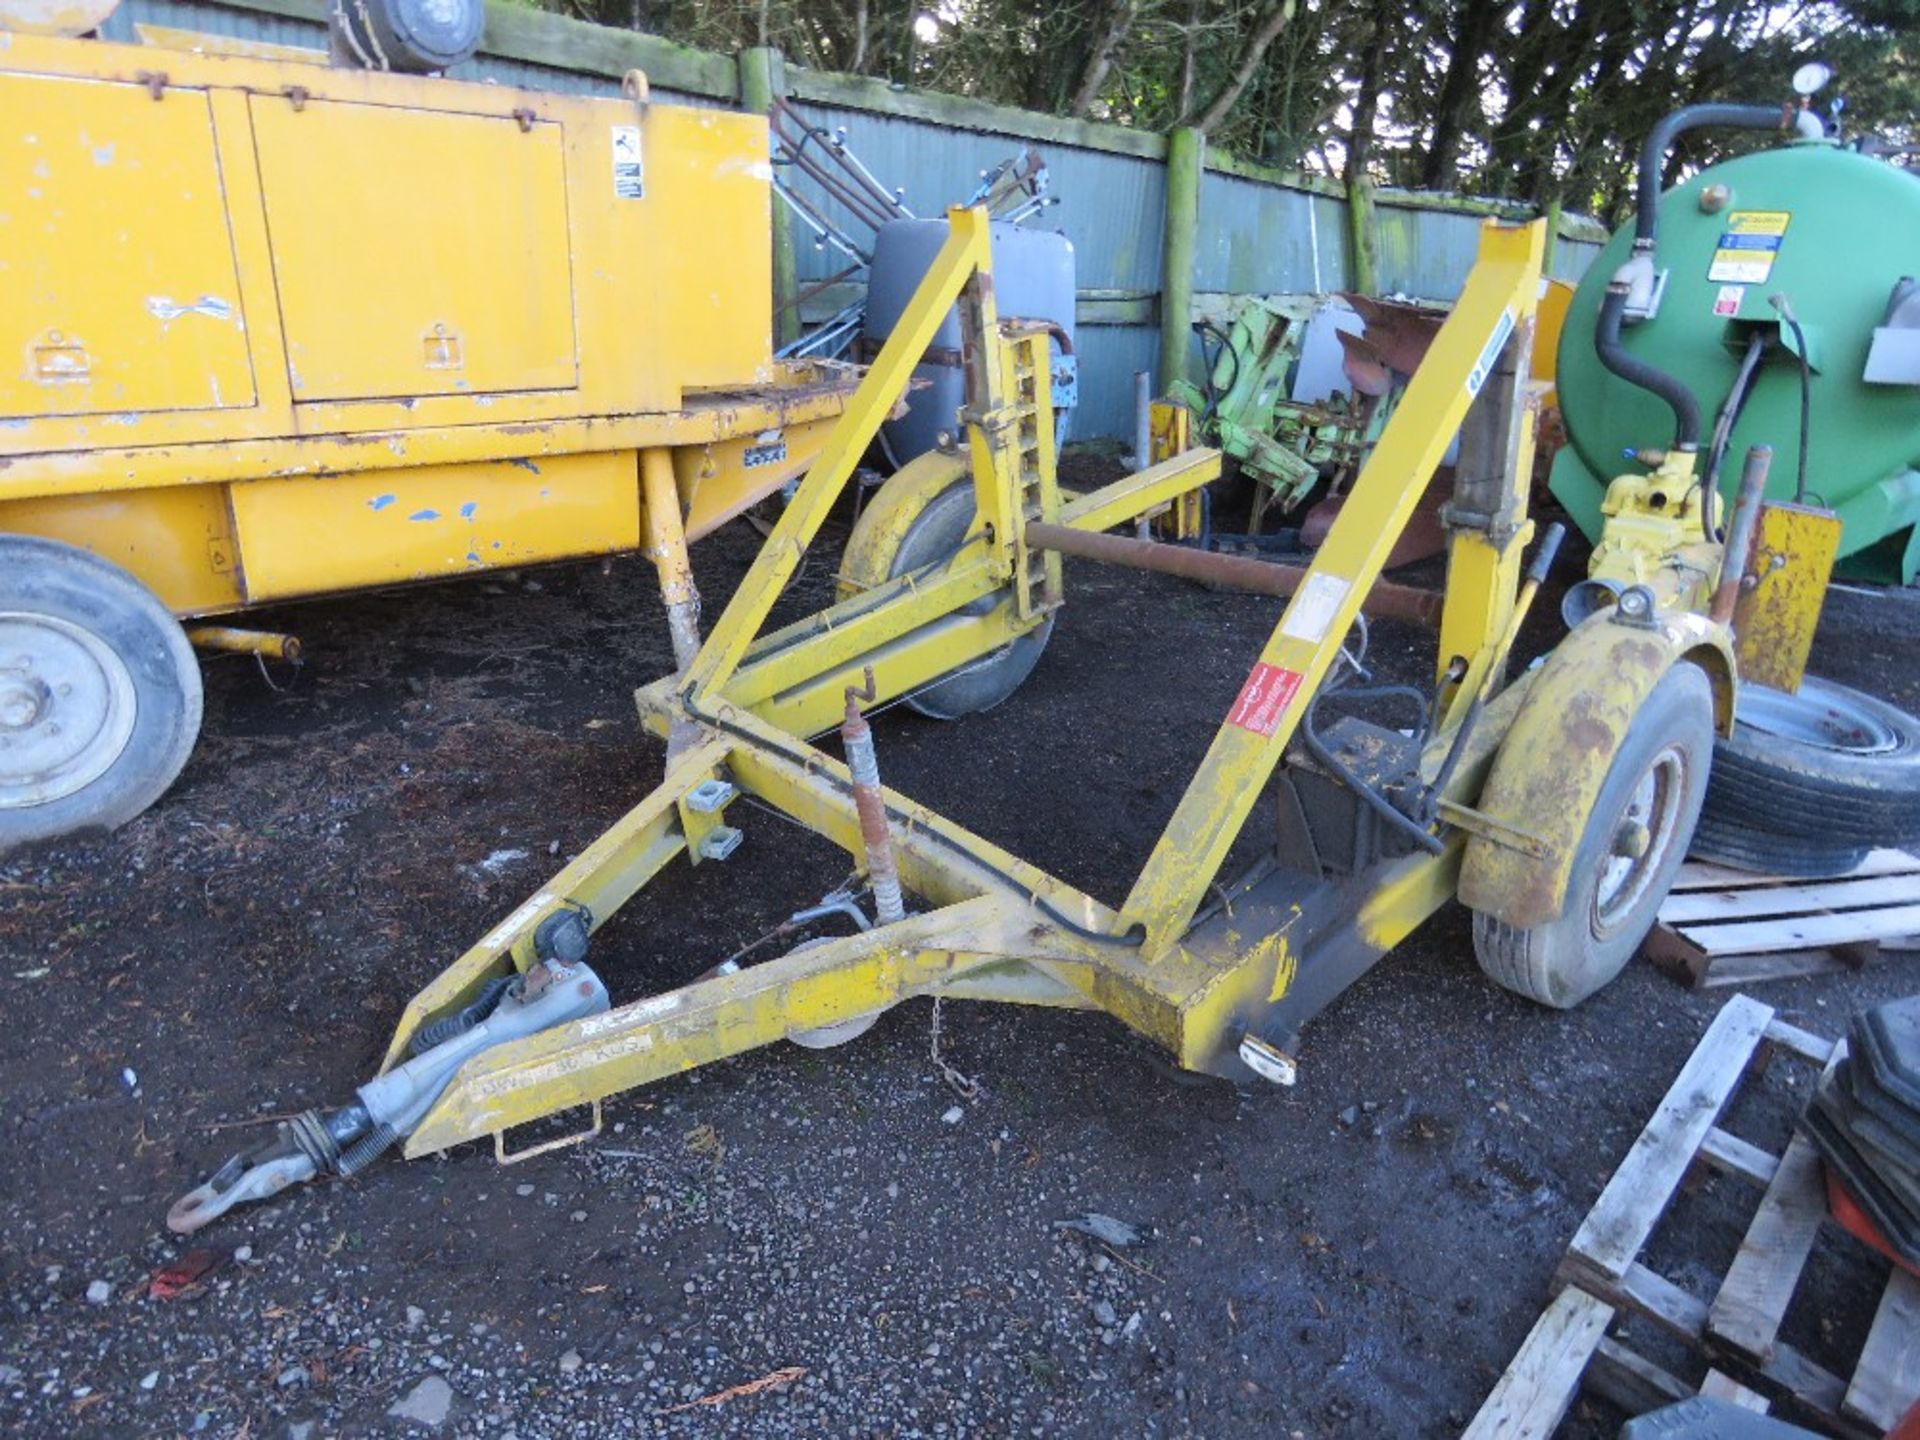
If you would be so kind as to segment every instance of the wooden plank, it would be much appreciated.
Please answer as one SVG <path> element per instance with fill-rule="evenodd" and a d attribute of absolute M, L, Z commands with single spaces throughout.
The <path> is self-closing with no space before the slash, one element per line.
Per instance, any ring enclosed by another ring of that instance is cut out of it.
<path fill-rule="evenodd" d="M 1576 1234 L 1569 1250 L 1599 1272 L 1618 1280 L 1634 1262 L 1749 1065 L 1773 1014 L 1772 1009 L 1742 994 L 1723 1006 Z"/>
<path fill-rule="evenodd" d="M 1858 951 L 1821 948 L 1752 955 L 1725 955 L 1697 960 L 1698 974 L 1683 974 L 1678 977 L 1698 990 L 1762 984 L 1775 980 L 1841 973 L 1856 974 L 1877 956 L 1863 960 Z"/>
<path fill-rule="evenodd" d="M 1700 1148 L 1700 1158 L 1721 1172 L 1737 1175 L 1764 1188 L 1772 1181 L 1779 1164 L 1779 1159 L 1757 1146 L 1716 1126 L 1709 1131 Z"/>
<path fill-rule="evenodd" d="M 1710 1368 L 1700 1386 L 1699 1395 L 1716 1399 L 1761 1414 L 1769 1413 L 1771 1406 L 1767 1398 L 1735 1380 L 1720 1370 Z"/>
<path fill-rule="evenodd" d="M 1768 1023 L 1766 1034 L 1769 1040 L 1823 1068 L 1832 1060 L 1837 1042 L 1829 1040 L 1782 1020 L 1777 1016 Z"/>
<path fill-rule="evenodd" d="M 1696 1393 L 1693 1388 L 1620 1342 L 1604 1336 L 1596 1349 L 1586 1375 L 1586 1386 L 1631 1416 L 1683 1401 Z"/>
<path fill-rule="evenodd" d="M 1920 928 L 1920 903 L 1838 914 L 1787 917 L 1687 928 L 1684 936 L 1712 957 L 1724 954 L 1754 954 L 1803 949 L 1904 936 Z"/>
<path fill-rule="evenodd" d="M 1882 1297 L 1842 1406 L 1845 1414 L 1889 1431 L 1920 1398 L 1920 1280 L 1896 1266 Z"/>
<path fill-rule="evenodd" d="M 1763 1360 L 1771 1353 L 1788 1305 L 1827 1212 L 1824 1172 L 1817 1152 L 1807 1139 L 1796 1133 L 1789 1143 L 1709 1310 L 1707 1335 L 1748 1359 Z"/>
<path fill-rule="evenodd" d="M 1581 1378 L 1613 1315 L 1613 1307 L 1577 1288 L 1563 1289 L 1536 1322 L 1513 1359 L 1462 1436 L 1462 1440 L 1547 1440 L 1558 1427 L 1579 1388 Z"/>
<path fill-rule="evenodd" d="M 1695 926 L 1729 920 L 1825 911 L 1853 910 L 1911 901 L 1920 890 L 1920 877 L 1909 875 L 1884 875 L 1869 877 L 1853 877 L 1803 885 L 1694 891 L 1686 894 L 1670 894 L 1659 910 L 1659 921 L 1692 937 Z"/>
<path fill-rule="evenodd" d="M 1708 1304 L 1637 1262 L 1617 1281 L 1592 1273 L 1570 1254 L 1560 1270 L 1561 1278 L 1650 1321 L 1697 1349 L 1703 1347 Z M 1841 1415 L 1840 1408 L 1847 1383 L 1787 1343 L 1779 1342 L 1768 1359 L 1755 1368 L 1771 1389 L 1818 1414 L 1835 1433 L 1853 1440 L 1876 1440 L 1879 1431 Z"/>
<path fill-rule="evenodd" d="M 1769 876 L 1718 865 L 1710 862 L 1690 860 L 1682 865 L 1672 888 L 1676 891 L 1690 891 L 1706 888 L 1792 885 L 1806 883 L 1803 878 Z M 1822 877 L 1827 878 L 1853 878 L 1902 873 L 1920 873 L 1920 857 L 1903 851 L 1883 848 L 1872 851 L 1845 877 Z"/>

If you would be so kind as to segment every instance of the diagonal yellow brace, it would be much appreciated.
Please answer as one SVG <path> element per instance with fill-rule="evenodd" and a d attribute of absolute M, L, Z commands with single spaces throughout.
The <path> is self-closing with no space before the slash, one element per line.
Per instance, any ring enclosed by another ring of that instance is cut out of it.
<path fill-rule="evenodd" d="M 1121 911 L 1125 921 L 1146 924 L 1148 959 L 1176 943 L 1195 913 L 1345 639 L 1348 629 L 1513 329 L 1530 315 L 1536 303 L 1544 237 L 1543 224 L 1514 227 L 1491 221 L 1482 226 L 1479 257 L 1462 294 L 1397 406 L 1300 588 L 1293 596 Z"/>
<path fill-rule="evenodd" d="M 687 792 L 713 775 L 729 754 L 729 741 L 714 737 L 682 755 L 659 786 L 412 998 L 399 1020 L 381 1067 L 382 1074 L 405 1057 L 414 1032 L 426 1021 L 473 998 L 484 983 L 513 964 L 524 970 L 532 962 L 531 937 L 541 921 L 570 902 L 587 907 L 597 928 L 685 848 L 678 806 Z"/>
<path fill-rule="evenodd" d="M 949 211 L 949 233 L 934 261 L 830 437 L 688 670 L 691 694 L 706 696 L 727 683 L 800 562 L 802 556 L 971 276 L 990 273 L 989 227 L 984 208 Z"/>

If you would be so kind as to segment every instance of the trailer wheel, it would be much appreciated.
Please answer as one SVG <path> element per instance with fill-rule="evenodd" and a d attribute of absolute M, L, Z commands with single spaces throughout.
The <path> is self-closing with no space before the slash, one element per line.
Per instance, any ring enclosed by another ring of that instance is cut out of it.
<path fill-rule="evenodd" d="M 1701 809 L 1713 747 L 1712 691 L 1705 674 L 1693 664 L 1676 664 L 1644 700 L 1599 792 L 1576 852 L 1565 910 L 1557 920 L 1523 930 L 1482 912 L 1474 912 L 1474 948 L 1482 970 L 1499 985 L 1554 1008 L 1571 1008 L 1618 976 L 1647 934 L 1687 853 Z"/>
<path fill-rule="evenodd" d="M 882 485 L 850 535 L 842 566 L 841 598 L 942 561 L 956 553 L 964 542 L 975 513 L 973 486 L 965 456 L 935 451 L 915 458 Z M 953 719 L 989 710 L 1009 697 L 1034 669 L 1052 631 L 1051 617 L 1034 630 L 936 680 L 905 699 L 906 705 L 932 718 Z M 958 612 L 975 616 L 990 612 L 1001 598 L 989 593 Z"/>
<path fill-rule="evenodd" d="M 157 597 L 124 570 L 85 550 L 37 537 L 0 534 L 0 854 L 21 844 L 91 829 L 112 829 L 144 811 L 174 781 L 194 746 L 202 714 L 201 675 L 183 630 Z"/>
<path fill-rule="evenodd" d="M 1920 718 L 1848 686 L 1808 675 L 1794 695 L 1755 684 L 1741 688 L 1733 734 L 1717 743 L 1706 811 L 1710 817 L 1782 835 L 1805 836 L 1824 846 L 1900 847 L 1920 840 Z"/>

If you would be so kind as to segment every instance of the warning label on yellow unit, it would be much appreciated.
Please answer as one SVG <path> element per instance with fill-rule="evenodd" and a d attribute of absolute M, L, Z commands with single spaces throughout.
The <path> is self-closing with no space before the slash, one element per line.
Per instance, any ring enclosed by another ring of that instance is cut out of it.
<path fill-rule="evenodd" d="M 1717 241 L 1707 278 L 1713 283 L 1758 284 L 1767 281 L 1790 221 L 1790 212 L 1768 211 L 1735 212 L 1728 214 L 1724 230 Z"/>

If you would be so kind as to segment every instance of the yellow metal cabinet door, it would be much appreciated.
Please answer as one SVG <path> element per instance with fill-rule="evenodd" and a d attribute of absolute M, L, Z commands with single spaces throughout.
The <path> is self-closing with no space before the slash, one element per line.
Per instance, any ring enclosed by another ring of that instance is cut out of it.
<path fill-rule="evenodd" d="M 294 399 L 307 402 L 573 388 L 578 382 L 561 128 L 547 121 L 523 127 L 513 119 L 308 99 L 298 110 L 286 98 L 255 96 L 252 110 Z"/>
<path fill-rule="evenodd" d="M 155 101 L 144 86 L 6 72 L 0 78 L 0 281 L 0 416 L 6 419 L 252 406 L 255 396 L 208 98 L 203 91 L 169 88 Z"/>

